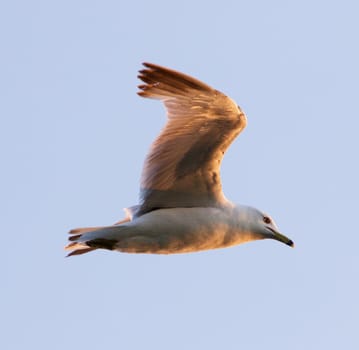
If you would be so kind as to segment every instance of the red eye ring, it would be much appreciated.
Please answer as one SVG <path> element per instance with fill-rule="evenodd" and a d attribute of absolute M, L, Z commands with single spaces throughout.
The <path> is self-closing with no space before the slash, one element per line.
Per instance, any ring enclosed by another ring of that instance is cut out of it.
<path fill-rule="evenodd" d="M 269 224 L 271 224 L 271 219 L 269 217 L 265 216 L 263 218 L 264 223 Z"/>

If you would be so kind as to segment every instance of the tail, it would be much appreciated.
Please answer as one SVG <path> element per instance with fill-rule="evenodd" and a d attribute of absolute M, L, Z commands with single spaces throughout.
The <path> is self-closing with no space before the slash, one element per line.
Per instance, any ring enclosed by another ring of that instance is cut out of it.
<path fill-rule="evenodd" d="M 69 239 L 70 243 L 65 247 L 65 250 L 72 250 L 67 256 L 80 255 L 100 248 L 104 249 L 113 250 L 115 249 L 118 242 L 118 236 L 119 232 L 123 231 L 123 226 L 119 225 L 111 225 L 113 226 L 99 227 L 83 228 L 71 230 Z"/>
<path fill-rule="evenodd" d="M 66 257 L 74 256 L 75 255 L 79 255 L 90 252 L 97 249 L 101 247 L 110 249 L 110 245 L 112 244 L 111 240 L 108 241 L 104 239 L 98 238 L 94 240 L 87 241 L 83 239 L 83 235 L 90 232 L 102 230 L 109 227 L 92 227 L 78 228 L 70 230 L 69 233 L 70 235 L 68 239 L 70 243 L 64 248 L 71 251 Z M 126 222 L 131 221 L 132 217 L 130 210 L 126 208 L 125 211 L 127 215 L 122 221 L 116 222 L 114 226 L 116 226 Z M 101 246 L 95 246 L 99 244 Z"/>
<path fill-rule="evenodd" d="M 105 227 L 88 227 L 86 228 L 78 228 L 70 230 L 69 233 L 70 235 L 68 240 L 71 242 L 65 247 L 65 250 L 71 250 L 71 251 L 66 257 L 72 256 L 75 255 L 80 255 L 97 249 L 98 248 L 88 246 L 85 242 L 81 242 L 80 239 L 84 233 L 90 232 L 102 229 Z"/>

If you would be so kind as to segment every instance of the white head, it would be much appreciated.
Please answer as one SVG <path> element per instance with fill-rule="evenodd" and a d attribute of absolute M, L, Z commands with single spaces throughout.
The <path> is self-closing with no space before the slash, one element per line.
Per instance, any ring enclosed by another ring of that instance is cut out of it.
<path fill-rule="evenodd" d="M 283 243 L 289 246 L 294 247 L 293 241 L 279 232 L 279 230 L 274 221 L 270 216 L 262 212 L 255 208 L 247 206 L 240 205 L 236 205 L 236 209 L 238 212 L 238 223 L 241 229 L 251 233 L 254 239 L 274 239 Z"/>

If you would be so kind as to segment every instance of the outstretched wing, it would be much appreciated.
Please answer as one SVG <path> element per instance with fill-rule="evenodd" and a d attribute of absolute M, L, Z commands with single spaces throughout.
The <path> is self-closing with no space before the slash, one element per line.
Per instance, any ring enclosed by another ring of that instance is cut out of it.
<path fill-rule="evenodd" d="M 141 196 L 140 207 L 135 215 L 137 216 L 157 208 L 211 206 L 222 206 L 229 202 L 223 196 L 220 175 L 220 165 L 225 151 L 246 125 L 246 118 L 244 114 L 234 101 L 222 93 L 199 81 L 189 76 L 154 64 L 144 63 L 145 68 L 139 72 L 139 77 L 145 84 L 139 86 L 139 95 L 143 97 L 158 99 L 163 102 L 167 110 L 168 120 L 166 126 L 152 145 L 144 164 L 141 181 Z"/>

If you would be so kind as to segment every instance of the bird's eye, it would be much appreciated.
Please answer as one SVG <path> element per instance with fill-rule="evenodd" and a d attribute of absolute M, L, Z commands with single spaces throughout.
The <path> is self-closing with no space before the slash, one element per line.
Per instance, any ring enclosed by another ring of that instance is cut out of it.
<path fill-rule="evenodd" d="M 263 218 L 264 223 L 269 224 L 271 224 L 271 219 L 269 217 L 265 216 Z"/>

